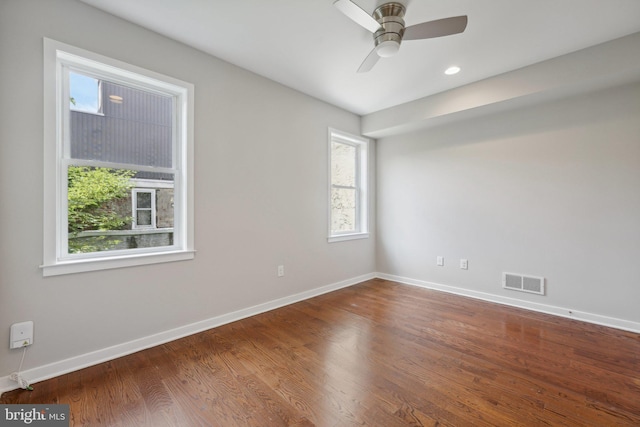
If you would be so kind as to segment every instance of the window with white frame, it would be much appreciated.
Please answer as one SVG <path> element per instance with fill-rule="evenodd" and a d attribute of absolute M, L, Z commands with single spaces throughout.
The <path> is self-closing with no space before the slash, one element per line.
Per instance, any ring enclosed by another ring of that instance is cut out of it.
<path fill-rule="evenodd" d="M 132 208 L 133 218 L 132 229 L 143 229 L 156 228 L 156 191 L 153 189 L 134 189 L 132 193 Z"/>
<path fill-rule="evenodd" d="M 330 179 L 329 188 L 329 242 L 368 237 L 368 196 L 367 192 L 368 174 L 368 151 L 369 141 L 364 138 L 329 128 L 329 175 Z"/>
<path fill-rule="evenodd" d="M 179 80 L 45 38 L 45 223 L 43 275 L 53 275 L 187 259 L 193 259 L 193 85 Z M 159 197 L 164 200 L 159 221 L 156 202 Z M 151 183 L 155 188 L 135 188 L 140 182 Z"/>

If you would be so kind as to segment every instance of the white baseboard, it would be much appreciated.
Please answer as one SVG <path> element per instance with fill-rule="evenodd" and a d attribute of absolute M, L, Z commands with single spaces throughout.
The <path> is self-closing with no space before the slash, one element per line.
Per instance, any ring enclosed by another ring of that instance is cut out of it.
<path fill-rule="evenodd" d="M 22 376 L 33 384 L 38 382 L 114 359 L 200 332 L 275 309 L 356 284 L 376 277 L 375 273 L 371 273 L 349 279 L 264 303 L 166 331 L 92 352 L 76 356 L 46 365 L 37 367 L 22 371 Z M 0 378 L 0 394 L 7 391 L 17 389 L 18 385 L 6 376 Z"/>
<path fill-rule="evenodd" d="M 640 323 L 566 308 L 542 304 L 475 291 L 462 288 L 383 273 L 370 273 L 261 304 L 208 319 L 145 337 L 60 361 L 23 371 L 21 375 L 32 384 L 133 353 L 200 332 L 275 309 L 356 284 L 374 278 L 379 278 L 429 289 L 441 291 L 482 300 L 582 321 L 632 332 L 640 334 Z M 6 376 L 0 378 L 0 394 L 19 387 Z"/>
<path fill-rule="evenodd" d="M 482 300 L 544 313 L 582 321 L 623 330 L 636 333 L 640 333 L 640 323 L 623 319 L 615 318 L 577 310 L 561 307 L 537 303 L 481 292 L 471 290 L 452 286 L 383 273 L 376 273 L 375 277 L 388 280 L 429 289 L 441 291 Z"/>

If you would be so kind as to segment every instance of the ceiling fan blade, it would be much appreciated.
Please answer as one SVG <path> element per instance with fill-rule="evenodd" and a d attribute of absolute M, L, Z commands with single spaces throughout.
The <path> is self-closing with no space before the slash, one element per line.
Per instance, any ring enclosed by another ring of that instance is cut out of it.
<path fill-rule="evenodd" d="M 466 15 L 462 16 L 452 17 L 422 23 L 407 27 L 404 33 L 403 40 L 412 40 L 433 38 L 461 33 L 466 29 L 468 19 Z"/>
<path fill-rule="evenodd" d="M 357 70 L 358 73 L 364 73 L 370 71 L 378 61 L 380 57 L 375 49 L 373 49 L 368 55 Z"/>
<path fill-rule="evenodd" d="M 349 0 L 338 0 L 333 3 L 333 5 L 349 18 L 366 29 L 373 33 L 380 28 L 380 24 L 370 15 L 356 4 Z"/>

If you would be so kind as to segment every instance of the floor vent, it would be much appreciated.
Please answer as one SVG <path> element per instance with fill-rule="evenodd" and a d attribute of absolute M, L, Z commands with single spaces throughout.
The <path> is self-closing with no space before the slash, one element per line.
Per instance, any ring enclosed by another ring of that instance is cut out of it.
<path fill-rule="evenodd" d="M 511 273 L 503 273 L 503 278 L 502 280 L 503 288 L 542 295 L 545 293 L 544 284 L 545 279 L 541 277 L 528 276 Z"/>

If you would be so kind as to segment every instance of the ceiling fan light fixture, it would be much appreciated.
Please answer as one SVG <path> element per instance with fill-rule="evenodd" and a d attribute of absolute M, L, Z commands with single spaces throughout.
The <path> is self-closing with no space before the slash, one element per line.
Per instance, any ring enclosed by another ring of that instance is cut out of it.
<path fill-rule="evenodd" d="M 383 57 L 389 57 L 393 56 L 398 53 L 401 44 L 394 40 L 387 40 L 381 42 L 377 44 L 375 48 L 378 56 Z"/>
<path fill-rule="evenodd" d="M 387 2 L 376 8 L 371 16 L 351 0 L 335 0 L 333 5 L 354 22 L 373 33 L 374 41 L 374 48 L 367 56 L 358 69 L 358 73 L 370 71 L 380 57 L 391 57 L 398 53 L 403 38 L 407 40 L 415 40 L 430 39 L 462 33 L 466 28 L 469 18 L 465 15 L 444 18 L 420 23 L 405 27 L 404 17 L 406 10 L 404 4 L 396 1 Z M 454 75 L 459 70 L 450 72 Z"/>

